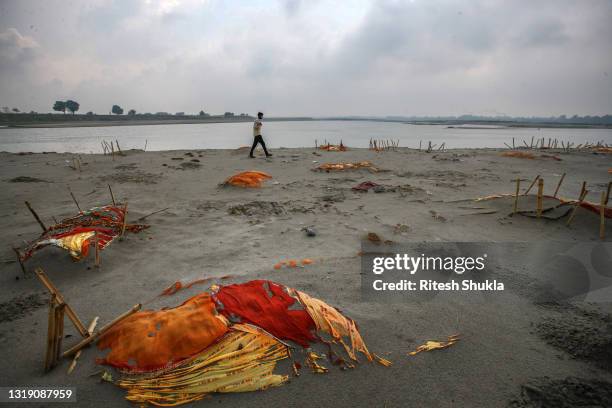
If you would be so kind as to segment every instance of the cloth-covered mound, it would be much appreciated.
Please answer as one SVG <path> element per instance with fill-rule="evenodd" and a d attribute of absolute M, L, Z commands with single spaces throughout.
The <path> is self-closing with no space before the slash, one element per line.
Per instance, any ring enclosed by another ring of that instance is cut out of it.
<path fill-rule="evenodd" d="M 213 343 L 228 331 L 228 326 L 225 318 L 216 312 L 215 305 L 209 293 L 204 292 L 189 299 L 179 306 L 171 309 L 164 309 L 157 311 L 141 311 L 132 315 L 114 327 L 99 341 L 98 346 L 102 350 L 110 348 L 110 353 L 103 359 L 99 359 L 98 363 L 111 365 L 128 371 L 141 372 L 159 370 L 173 366 L 177 363 L 195 355 Z"/>
<path fill-rule="evenodd" d="M 228 178 L 222 185 L 227 186 L 258 188 L 261 187 L 264 180 L 273 178 L 268 174 L 263 172 L 251 170 L 238 173 Z"/>
<path fill-rule="evenodd" d="M 101 350 L 110 348 L 109 354 L 97 362 L 119 368 L 126 376 L 115 383 L 128 390 L 127 399 L 137 403 L 149 403 L 157 405 L 176 405 L 198 400 L 212 392 L 239 392 L 261 390 L 284 383 L 288 379 L 287 375 L 273 374 L 277 361 L 293 357 L 290 343 L 296 343 L 306 351 L 305 364 L 318 373 L 328 372 L 312 347 L 317 344 L 325 345 L 329 362 L 350 369 L 359 361 L 357 352 L 388 367 L 391 363 L 369 352 L 355 322 L 333 307 L 300 291 L 266 280 L 256 280 L 239 284 L 223 286 L 212 285 L 210 293 L 204 292 L 192 297 L 176 308 L 157 311 L 141 311 L 122 321 L 100 339 L 98 346 Z M 302 364 L 294 361 L 293 367 L 295 375 Z"/>
<path fill-rule="evenodd" d="M 51 226 L 38 238 L 28 244 L 19 254 L 22 262 L 28 259 L 38 250 L 49 245 L 53 245 L 69 251 L 70 255 L 77 261 L 88 256 L 89 248 L 93 245 L 97 231 L 97 244 L 100 251 L 105 248 L 124 231 L 137 232 L 149 227 L 148 225 L 138 224 L 126 224 L 125 220 L 127 209 L 116 205 L 100 206 L 82 212 L 75 216 L 63 220 L 57 224 Z"/>
<path fill-rule="evenodd" d="M 345 163 L 325 163 L 318 166 L 313 170 L 320 171 L 338 171 L 351 170 L 366 169 L 372 172 L 377 172 L 381 170 L 368 161 L 361 161 L 363 162 Z"/>

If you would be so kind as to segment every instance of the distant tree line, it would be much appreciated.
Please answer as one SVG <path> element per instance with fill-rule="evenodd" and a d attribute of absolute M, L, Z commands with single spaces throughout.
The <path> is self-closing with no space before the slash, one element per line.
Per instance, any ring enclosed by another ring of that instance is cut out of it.
<path fill-rule="evenodd" d="M 570 116 L 563 114 L 564 115 L 545 117 L 538 117 L 534 116 L 530 117 L 494 116 L 467 115 L 455 116 L 387 116 L 388 119 L 399 120 L 422 121 L 440 121 L 485 122 L 489 121 L 494 122 L 510 122 L 533 123 L 547 123 L 570 124 L 612 125 L 612 115 L 609 114 L 600 116 L 594 115 L 588 115 L 584 116 L 574 115 Z"/>
<path fill-rule="evenodd" d="M 57 111 L 62 112 L 65 114 L 68 109 L 73 115 L 78 111 L 80 106 L 78 102 L 72 100 L 68 100 L 66 101 L 56 101 L 52 107 L 54 111 Z"/>

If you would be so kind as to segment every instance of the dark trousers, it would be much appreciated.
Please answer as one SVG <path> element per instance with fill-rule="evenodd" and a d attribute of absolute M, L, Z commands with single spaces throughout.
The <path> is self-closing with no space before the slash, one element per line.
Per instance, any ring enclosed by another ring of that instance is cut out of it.
<path fill-rule="evenodd" d="M 253 144 L 250 151 L 250 156 L 252 156 L 255 148 L 256 148 L 257 144 L 260 143 L 267 157 L 269 155 L 268 151 L 267 151 L 265 143 L 262 136 L 260 135 L 258 135 L 254 137 L 254 139 Z"/>

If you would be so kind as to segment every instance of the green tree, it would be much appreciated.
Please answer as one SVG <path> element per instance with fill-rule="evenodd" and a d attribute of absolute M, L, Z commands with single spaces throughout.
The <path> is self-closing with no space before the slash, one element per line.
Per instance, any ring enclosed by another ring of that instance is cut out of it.
<path fill-rule="evenodd" d="M 80 106 L 78 102 L 71 100 L 67 100 L 65 103 L 65 107 L 74 115 L 76 111 L 78 111 Z"/>
<path fill-rule="evenodd" d="M 66 102 L 62 101 L 56 101 L 53 106 L 53 110 L 55 111 L 62 112 L 65 114 L 67 106 L 66 107 Z"/>
<path fill-rule="evenodd" d="M 113 105 L 112 108 L 111 112 L 114 114 L 118 115 L 122 115 L 124 111 L 123 110 L 119 105 Z"/>
<path fill-rule="evenodd" d="M 130 109 L 128 112 L 129 117 L 130 116 L 134 116 L 136 115 L 136 111 L 134 109 Z"/>

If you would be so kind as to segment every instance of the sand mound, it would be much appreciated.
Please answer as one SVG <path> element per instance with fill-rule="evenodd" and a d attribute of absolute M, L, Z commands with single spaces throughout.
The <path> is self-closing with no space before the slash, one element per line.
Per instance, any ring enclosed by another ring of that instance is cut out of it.
<path fill-rule="evenodd" d="M 534 380 L 526 384 L 521 387 L 521 396 L 508 404 L 509 407 L 516 408 L 558 408 L 581 407 L 607 407 L 612 406 L 612 383 L 603 381 L 586 379 L 574 377 L 568 377 L 562 380 L 552 380 L 546 377 L 545 378 Z"/>

